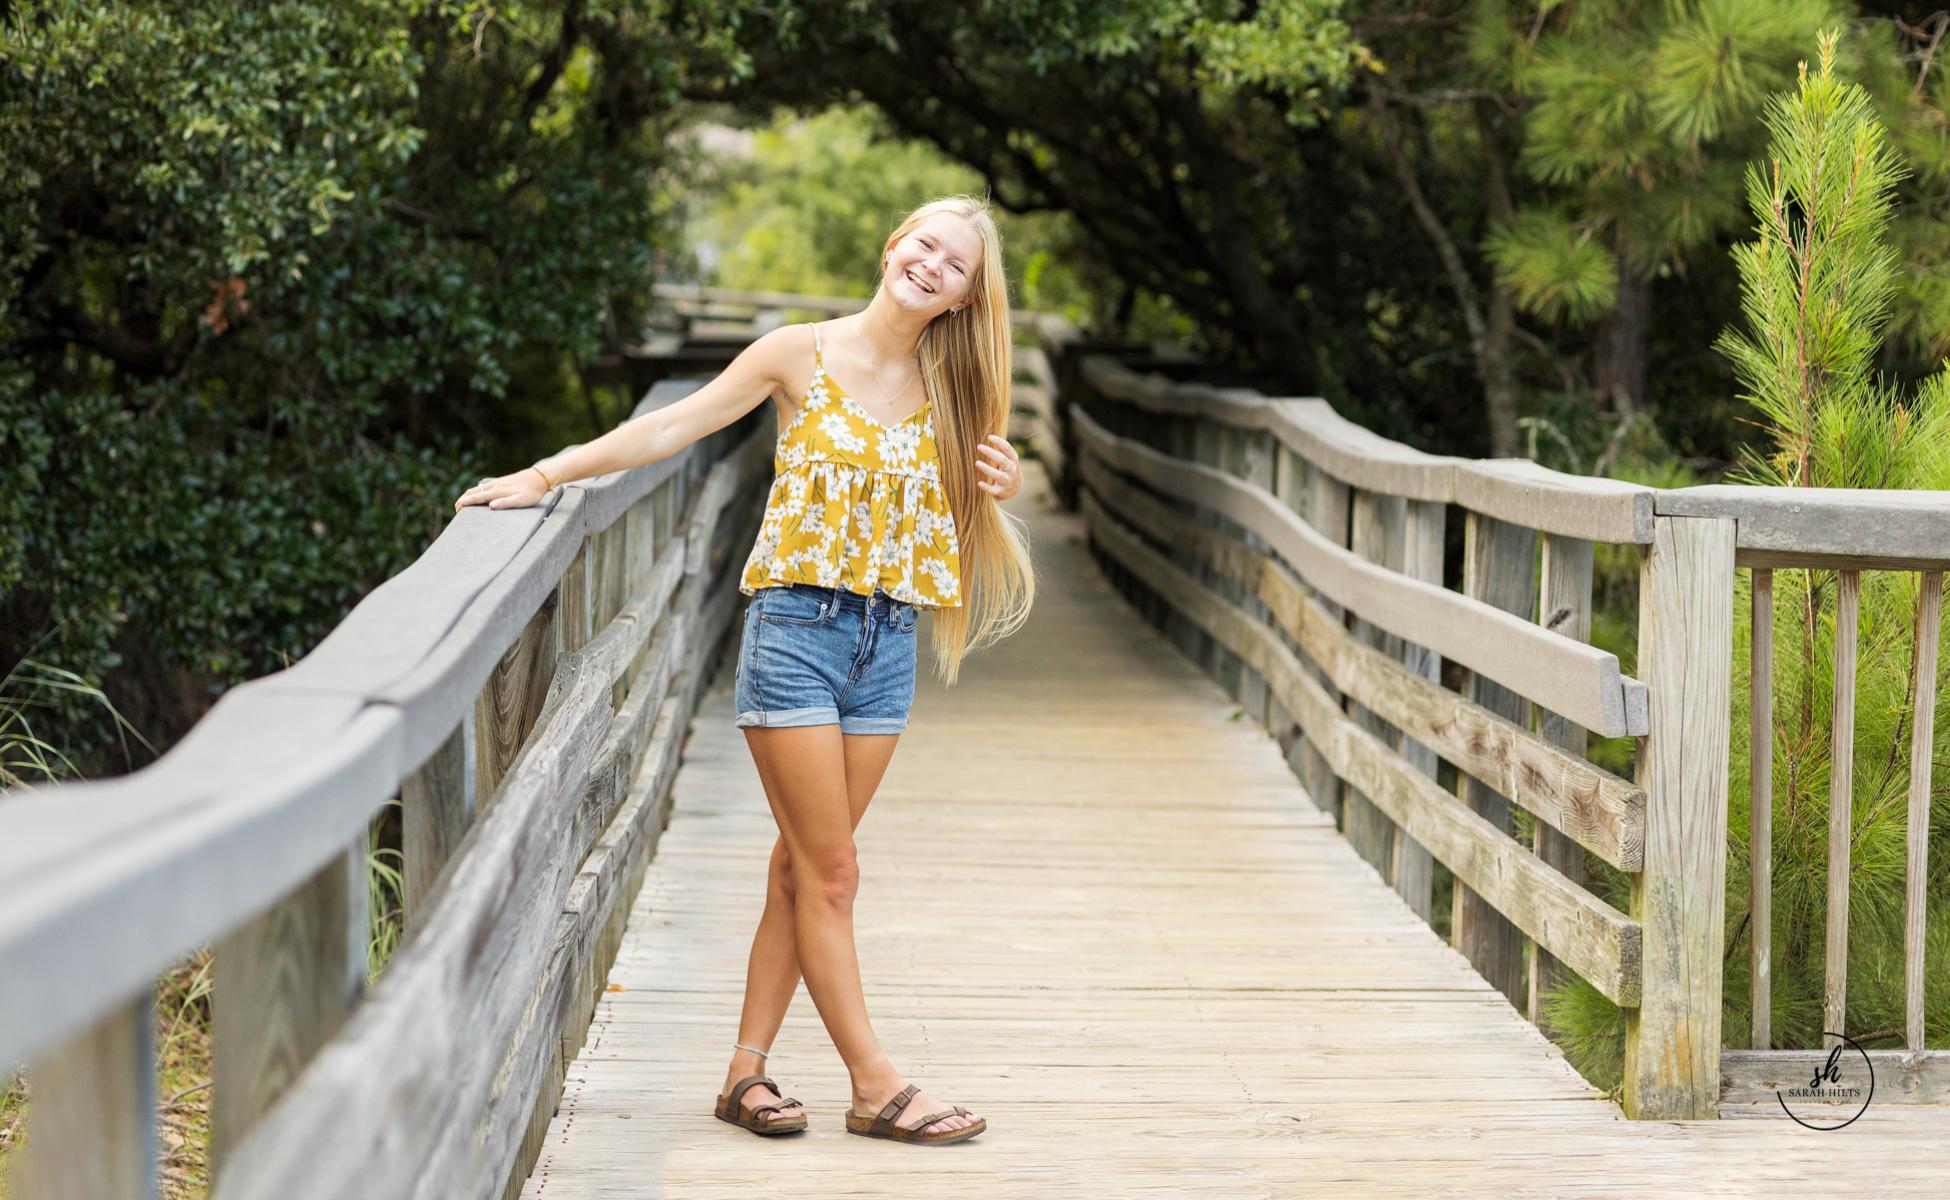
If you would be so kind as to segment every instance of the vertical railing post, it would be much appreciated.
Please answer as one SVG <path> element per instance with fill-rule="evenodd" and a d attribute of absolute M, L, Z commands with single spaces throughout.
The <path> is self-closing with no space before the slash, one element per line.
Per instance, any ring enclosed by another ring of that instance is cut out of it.
<path fill-rule="evenodd" d="M 1749 801 L 1749 876 L 1750 1048 L 1757 1050 L 1771 1049 L 1771 919 L 1773 716 L 1774 593 L 1772 568 L 1754 568 L 1751 573 Z"/>
<path fill-rule="evenodd" d="M 156 1107 L 153 996 L 147 989 L 33 1064 L 28 1072 L 33 1092 L 27 1115 L 28 1136 L 21 1190 L 22 1200 L 153 1200 L 157 1195 Z"/>
<path fill-rule="evenodd" d="M 1839 570 L 1833 662 L 1834 669 L 1831 719 L 1828 863 L 1828 903 L 1826 920 L 1823 1034 L 1845 1035 L 1849 932 L 1848 919 L 1850 897 L 1857 640 L 1860 579 L 1859 570 Z M 1824 1050 L 1840 1043 L 1836 1038 L 1823 1036 Z"/>
<path fill-rule="evenodd" d="M 1447 504 L 1437 501 L 1408 501 L 1406 516 L 1403 573 L 1438 586 L 1443 582 L 1444 534 Z M 1396 891 L 1425 922 L 1432 922 L 1434 861 L 1429 851 L 1403 830 L 1396 829 L 1394 875 Z M 1404 642 L 1401 653 L 1406 669 L 1431 681 L 1440 681 L 1441 656 L 1427 648 Z M 1435 751 L 1404 735 L 1401 741 L 1401 756 L 1425 775 L 1434 778 L 1439 774 Z"/>
<path fill-rule="evenodd" d="M 1307 475 L 1303 515 L 1315 529 L 1335 545 L 1348 546 L 1351 511 L 1351 487 L 1310 463 Z M 1311 743 L 1306 743 L 1304 783 L 1316 806 L 1323 811 L 1340 818 L 1340 782 L 1326 759 Z M 1322 602 L 1338 620 L 1344 612 L 1339 605 L 1329 601 Z M 1340 692 L 1329 684 L 1328 693 L 1337 702 L 1340 698 Z"/>
<path fill-rule="evenodd" d="M 1199 668 L 1215 679 L 1223 689 L 1236 696 L 1236 673 L 1232 670 L 1238 660 L 1215 638 L 1201 626 L 1181 615 L 1179 620 L 1193 648 L 1191 656 Z M 1188 458 L 1202 465 L 1220 467 L 1224 429 L 1217 421 L 1203 417 L 1193 417 L 1190 422 L 1190 444 Z M 1198 521 L 1209 528 L 1217 526 L 1216 516 L 1200 510 L 1197 514 Z"/>
<path fill-rule="evenodd" d="M 422 917 L 435 881 L 473 821 L 474 805 L 471 790 L 473 723 L 463 720 L 425 764 L 401 781 L 404 923 L 411 929 Z"/>
<path fill-rule="evenodd" d="M 1933 745 L 1943 587 L 1943 573 L 1931 571 L 1921 573 L 1915 646 L 1915 668 L 1910 781 L 1906 811 L 1905 948 L 1905 1047 L 1912 1051 L 1924 1050 L 1925 946 Z"/>
<path fill-rule="evenodd" d="M 1305 463 L 1283 444 L 1274 439 L 1272 443 L 1271 483 L 1268 488 L 1289 510 L 1303 514 Z M 1304 735 L 1280 698 L 1269 689 L 1267 727 L 1282 747 L 1289 766 L 1299 778 L 1305 779 L 1306 746 Z"/>
<path fill-rule="evenodd" d="M 541 711 L 562 643 L 558 590 L 549 595 L 493 669 L 475 704 L 475 807 L 477 815 L 487 809 L 502 778 L 525 741 Z"/>
<path fill-rule="evenodd" d="M 1650 695 L 1650 731 L 1638 744 L 1636 775 L 1647 796 L 1644 870 L 1633 878 L 1631 913 L 1642 926 L 1642 997 L 1640 1007 L 1626 1009 L 1624 1107 L 1634 1119 L 1693 1119 L 1717 1117 L 1720 1060 L 1726 839 L 1736 522 L 1728 519 L 1658 517 L 1641 572 L 1638 671 Z"/>
<path fill-rule="evenodd" d="M 1543 536 L 1541 603 L 1538 620 L 1547 628 L 1567 638 L 1589 643 L 1594 554 L 1591 541 L 1549 534 Z M 1540 859 L 1580 884 L 1585 876 L 1582 846 L 1541 818 L 1535 819 L 1533 849 Z M 1559 962 L 1550 951 L 1533 941 L 1530 955 L 1529 1016 L 1533 1024 L 1543 1025 L 1542 996 L 1559 982 Z M 1539 735 L 1582 758 L 1587 748 L 1587 730 L 1555 713 L 1539 710 Z"/>
<path fill-rule="evenodd" d="M 1363 558 L 1391 570 L 1400 571 L 1406 558 L 1406 501 L 1400 497 L 1358 489 L 1353 494 L 1350 528 L 1350 548 Z M 1397 828 L 1365 794 L 1350 786 L 1343 786 L 1342 828 L 1350 845 L 1393 887 Z M 1400 748 L 1400 732 L 1351 698 L 1346 702 L 1353 720 L 1392 749 Z M 1401 642 L 1356 614 L 1353 635 L 1360 641 L 1394 658 L 1399 655 Z"/>
<path fill-rule="evenodd" d="M 1244 479 L 1270 492 L 1275 488 L 1277 442 L 1269 432 L 1255 430 L 1241 432 L 1239 472 Z M 1255 668 L 1242 663 L 1240 670 L 1240 705 L 1251 719 L 1277 735 L 1272 707 L 1272 695 L 1263 678 Z M 1245 593 L 1236 600 L 1246 612 L 1263 622 L 1269 618 L 1268 610 L 1256 594 Z M 1238 535 L 1252 551 L 1264 555 L 1269 551 L 1268 544 L 1250 530 L 1240 529 Z"/>
<path fill-rule="evenodd" d="M 558 636 L 556 646 L 557 653 L 578 651 L 593 637 L 596 627 L 593 619 L 596 596 L 592 578 L 595 557 L 594 536 L 587 536 L 556 588 Z M 543 677 L 542 689 L 545 694 L 555 671 L 555 658 L 551 655 L 538 662 L 538 669 Z"/>
<path fill-rule="evenodd" d="M 212 1105 L 210 1155 L 213 1176 L 221 1172 L 224 1160 L 350 1015 L 364 989 L 368 967 L 367 850 L 363 836 L 294 891 L 222 941 L 215 951 L 212 1005 Z"/>
<path fill-rule="evenodd" d="M 1469 512 L 1466 525 L 1464 585 L 1465 594 L 1528 619 L 1538 610 L 1536 530 Z M 1524 974 L 1522 933 L 1501 913 L 1471 889 L 1458 883 L 1454 891 L 1452 943 L 1514 1006 L 1523 1007 Z M 1505 834 L 1515 831 L 1509 800 L 1473 777 L 1465 776 L 1460 783 L 1463 802 Z M 1481 675 L 1471 675 L 1469 696 L 1485 707 L 1526 727 L 1529 723 L 1529 701 Z"/>

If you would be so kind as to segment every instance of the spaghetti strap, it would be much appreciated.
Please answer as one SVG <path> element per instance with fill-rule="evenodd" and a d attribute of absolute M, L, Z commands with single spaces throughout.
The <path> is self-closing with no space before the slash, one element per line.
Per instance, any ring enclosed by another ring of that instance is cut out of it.
<path fill-rule="evenodd" d="M 820 323 L 815 322 L 811 325 L 815 343 L 815 361 L 816 367 L 823 367 L 821 342 L 819 329 Z"/>

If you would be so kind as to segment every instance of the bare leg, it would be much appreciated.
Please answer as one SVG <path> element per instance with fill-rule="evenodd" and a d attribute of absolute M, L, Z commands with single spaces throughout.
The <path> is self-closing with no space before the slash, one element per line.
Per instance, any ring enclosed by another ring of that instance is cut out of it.
<path fill-rule="evenodd" d="M 783 952 L 783 940 L 766 924 L 790 911 L 793 955 L 824 1023 L 852 1076 L 853 1111 L 873 1114 L 905 1086 L 875 1038 L 866 1012 L 852 930 L 852 905 L 857 894 L 858 870 L 852 833 L 891 755 L 893 737 L 885 737 L 885 753 L 849 753 L 845 743 L 879 739 L 842 737 L 835 725 L 780 729 L 747 728 L 746 736 L 781 833 L 784 855 L 779 885 L 768 885 L 767 911 L 754 945 L 752 976 L 748 976 L 747 1021 L 753 1034 L 775 1033 L 791 994 L 790 978 L 796 971 Z M 942 1106 L 923 1093 L 901 1114 L 906 1125 Z M 744 1077 L 760 1060 L 741 1051 L 731 1065 L 731 1081 Z M 933 1126 L 942 1131 L 964 1127 L 979 1118 L 948 1117 Z M 849 770 L 857 756 L 862 772 L 857 806 Z M 765 1012 L 750 1011 L 755 998 Z"/>
<path fill-rule="evenodd" d="M 768 869 L 766 902 L 748 961 L 747 984 L 737 1043 L 769 1051 L 800 981 L 800 973 L 794 929 L 794 884 L 790 858 L 783 835 L 775 841 Z M 899 735 L 841 735 L 850 831 L 857 828 L 893 754 Z M 732 1057 L 723 1094 L 747 1075 L 766 1073 L 765 1058 L 739 1049 Z M 747 1090 L 740 1106 L 748 1109 L 781 1099 L 770 1089 L 759 1085 Z M 770 1115 L 773 1120 L 796 1119 L 803 1111 L 797 1105 Z M 772 780 L 761 776 L 775 810 L 779 800 L 772 793 Z"/>

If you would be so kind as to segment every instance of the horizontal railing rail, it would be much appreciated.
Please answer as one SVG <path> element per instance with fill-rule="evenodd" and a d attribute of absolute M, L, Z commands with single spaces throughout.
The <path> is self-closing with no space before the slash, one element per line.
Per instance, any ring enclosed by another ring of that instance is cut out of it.
<path fill-rule="evenodd" d="M 1365 618 L 1394 634 L 1427 647 L 1612 737 L 1647 732 L 1644 688 L 1620 675 L 1617 658 L 1488 604 L 1370 562 L 1316 532 L 1268 490 L 1202 464 L 1178 460 L 1134 440 L 1110 434 L 1080 410 L 1073 414 L 1080 440 L 1102 461 L 1168 495 L 1188 500 L 1227 517 L 1267 541 L 1325 599 L 1346 607 L 1359 607 Z"/>
<path fill-rule="evenodd" d="M 1950 496 L 1938 493 L 1717 486 L 1671 489 L 1561 474 L 1525 460 L 1480 461 L 1426 454 L 1354 426 L 1325 403 L 1140 375 L 1108 355 L 1071 356 L 1062 339 L 1047 338 L 1020 358 L 1034 444 L 1062 495 L 1076 498 L 1105 571 L 1260 720 L 1292 745 L 1291 762 L 1358 851 L 1427 919 L 1434 860 L 1456 876 L 1452 941 L 1490 981 L 1539 1021 L 1538 998 L 1568 967 L 1628 1010 L 1625 1106 L 1634 1117 L 1700 1117 L 1765 1098 L 1820 1049 L 1771 1049 L 1768 1034 L 1773 570 L 1832 569 L 1838 581 L 1833 728 L 1836 745 L 1852 746 L 1856 576 L 1863 570 L 1919 572 L 1904 945 L 1908 1050 L 1875 1054 L 1897 1085 L 1891 1098 L 1940 1102 L 1950 1094 L 1950 1054 L 1923 1049 L 1924 911 L 1941 574 L 1950 564 Z M 1735 576 L 1752 573 L 1752 889 L 1749 899 L 1755 1050 L 1721 1050 Z M 1589 643 L 1594 542 L 1640 546 L 1638 680 Z M 1850 796 L 1846 755 L 1838 753 L 1832 786 L 1826 1029 L 1845 1019 Z M 1586 731 L 1638 737 L 1632 782 L 1586 761 Z M 1583 887 L 1585 852 L 1628 874 L 1632 903 L 1622 913 Z M 1443 531 L 1449 504 L 1466 515 L 1461 593 L 1444 588 Z M 1440 683 L 1442 658 L 1467 670 L 1462 693 Z M 1534 818 L 1531 845 L 1516 840 L 1512 804 Z M 1455 793 L 1437 784 L 1439 758 L 1457 771 Z"/>
<path fill-rule="evenodd" d="M 213 1160 L 218 1197 L 500 1195 L 527 1172 L 621 933 L 621 922 L 661 827 L 684 729 L 738 604 L 736 558 L 757 528 L 774 428 L 767 410 L 656 465 L 565 486 L 534 510 L 464 509 L 416 563 L 369 594 L 312 653 L 288 670 L 236 687 L 159 763 L 124 779 L 36 791 L 0 804 L 0 1061 L 30 1063 L 28 1197 L 150 1195 L 155 1169 L 149 990 L 158 972 L 215 942 Z M 404 810 L 407 935 L 373 988 L 366 991 L 366 826 L 396 794 Z M 672 381 L 647 396 L 638 416 L 697 387 Z"/>

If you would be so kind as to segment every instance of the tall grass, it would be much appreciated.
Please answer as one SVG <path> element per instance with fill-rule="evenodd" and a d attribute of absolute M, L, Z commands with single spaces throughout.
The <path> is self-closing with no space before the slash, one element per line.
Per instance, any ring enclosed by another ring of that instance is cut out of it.
<path fill-rule="evenodd" d="M 130 737 L 153 752 L 153 747 L 122 715 L 103 692 L 77 673 L 23 656 L 0 680 L 0 792 L 41 782 L 47 783 L 79 774 L 73 760 L 64 748 L 47 740 L 36 727 L 36 717 L 61 708 L 60 701 L 80 699 L 98 704 L 112 719 L 127 760 Z"/>
<path fill-rule="evenodd" d="M 395 797 L 383 807 L 381 816 L 369 824 L 367 858 L 367 900 L 369 917 L 368 968 L 369 979 L 376 979 L 397 948 L 404 934 L 403 849 L 389 843 L 388 833 L 397 834 L 398 825 L 385 819 L 397 814 L 402 803 Z"/>

